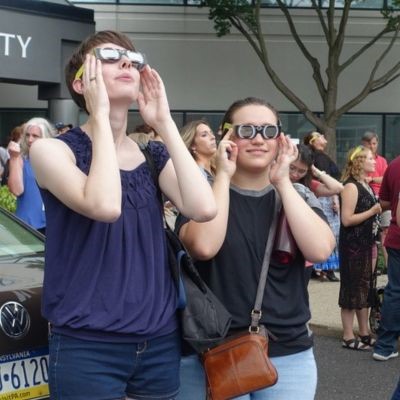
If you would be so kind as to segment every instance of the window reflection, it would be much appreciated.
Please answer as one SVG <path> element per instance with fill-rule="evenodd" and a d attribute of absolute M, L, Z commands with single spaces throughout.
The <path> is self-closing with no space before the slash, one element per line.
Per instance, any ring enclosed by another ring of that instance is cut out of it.
<path fill-rule="evenodd" d="M 379 138 L 380 147 L 378 151 L 382 153 L 381 147 L 382 143 L 382 135 L 383 119 L 381 115 L 348 114 L 341 117 L 337 125 L 336 133 L 337 135 L 337 163 L 340 169 L 344 166 L 348 150 L 360 144 L 361 138 L 365 131 L 370 130 L 376 132 Z"/>
<path fill-rule="evenodd" d="M 387 115 L 386 118 L 385 129 L 386 127 L 386 132 L 384 144 L 384 154 L 388 162 L 392 160 L 400 154 L 400 115 Z"/>

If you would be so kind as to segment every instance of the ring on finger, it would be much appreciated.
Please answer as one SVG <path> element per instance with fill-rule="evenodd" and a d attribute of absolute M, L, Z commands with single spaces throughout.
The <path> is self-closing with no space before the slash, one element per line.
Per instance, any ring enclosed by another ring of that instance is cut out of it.
<path fill-rule="evenodd" d="M 96 76 L 92 77 L 91 76 L 89 80 L 92 81 L 96 80 Z"/>

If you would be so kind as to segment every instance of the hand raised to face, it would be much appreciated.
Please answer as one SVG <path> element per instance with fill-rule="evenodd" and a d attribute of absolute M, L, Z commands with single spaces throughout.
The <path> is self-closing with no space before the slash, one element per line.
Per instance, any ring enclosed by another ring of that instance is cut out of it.
<path fill-rule="evenodd" d="M 278 140 L 278 153 L 276 158 L 270 170 L 270 179 L 271 183 L 275 185 L 279 185 L 282 181 L 289 180 L 290 182 L 289 173 L 289 168 L 291 163 L 298 159 L 298 148 L 289 138 L 284 135 L 284 133 L 280 133 L 280 135 L 277 140 Z"/>

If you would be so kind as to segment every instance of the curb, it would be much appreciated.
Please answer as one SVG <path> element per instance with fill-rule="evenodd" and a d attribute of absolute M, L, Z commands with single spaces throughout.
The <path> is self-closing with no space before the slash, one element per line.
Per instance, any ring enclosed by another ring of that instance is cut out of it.
<path fill-rule="evenodd" d="M 333 327 L 330 327 L 322 325 L 314 324 L 311 321 L 310 326 L 310 327 L 315 336 L 324 336 L 337 338 L 341 339 L 342 337 L 342 329 Z"/>

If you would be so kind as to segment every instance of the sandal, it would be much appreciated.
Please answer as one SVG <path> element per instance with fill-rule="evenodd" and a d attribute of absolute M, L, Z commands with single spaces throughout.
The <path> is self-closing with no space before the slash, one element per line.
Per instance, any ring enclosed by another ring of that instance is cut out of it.
<path fill-rule="evenodd" d="M 369 335 L 361 336 L 359 334 L 359 338 L 362 343 L 371 347 L 375 345 L 376 341 L 372 336 L 373 335 Z"/>
<path fill-rule="evenodd" d="M 348 349 L 356 350 L 367 351 L 372 350 L 372 348 L 371 346 L 367 344 L 362 342 L 355 338 L 354 338 L 347 340 L 343 339 L 342 343 L 342 347 Z"/>

